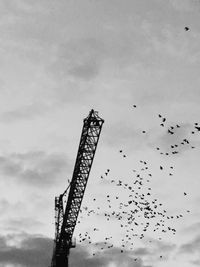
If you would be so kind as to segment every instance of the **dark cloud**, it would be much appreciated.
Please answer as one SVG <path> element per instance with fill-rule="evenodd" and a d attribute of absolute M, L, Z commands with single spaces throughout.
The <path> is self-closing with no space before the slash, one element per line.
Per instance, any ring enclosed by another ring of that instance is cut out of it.
<path fill-rule="evenodd" d="M 13 264 L 18 266 L 27 267 L 42 267 L 50 265 L 53 248 L 53 242 L 50 238 L 39 235 L 24 235 L 20 244 L 13 245 L 9 245 L 8 241 L 13 241 L 17 237 L 14 233 L 12 236 L 1 236 L 0 239 L 1 243 L 0 248 L 0 265 L 4 266 L 7 264 Z"/>
<path fill-rule="evenodd" d="M 198 260 L 191 261 L 191 263 L 195 265 L 200 266 L 200 259 Z"/>
<path fill-rule="evenodd" d="M 17 234 L 12 234 L 5 236 L 0 236 L 0 264 L 17 264 L 24 267 L 37 267 L 48 266 L 50 265 L 53 249 L 53 240 L 47 237 L 40 235 L 30 235 L 26 233 L 21 233 Z M 150 253 L 146 248 L 139 248 L 134 251 L 124 249 L 122 254 L 121 252 L 121 248 L 115 247 L 109 249 L 105 247 L 103 251 L 99 249 L 95 245 L 91 244 L 90 247 L 85 246 L 77 244 L 75 248 L 70 250 L 70 254 L 69 259 L 70 266 L 77 267 L 101 267 L 107 266 L 112 263 L 117 266 L 138 267 L 152 267 L 152 265 L 145 265 L 143 261 L 142 257 L 150 254 L 153 255 L 160 255 L 161 252 L 165 253 L 171 251 L 172 247 L 167 244 L 162 243 L 159 249 L 159 253 L 155 248 L 155 251 Z M 95 256 L 91 255 L 95 251 Z"/>
<path fill-rule="evenodd" d="M 179 250 L 179 253 L 189 253 L 194 254 L 192 253 L 199 252 L 200 250 L 200 236 L 197 237 L 193 240 L 187 243 L 182 245 Z"/>
<path fill-rule="evenodd" d="M 71 250 L 71 253 L 69 259 L 69 265 L 76 267 L 80 266 L 87 267 L 93 267 L 97 266 L 101 267 L 105 266 L 106 262 L 105 260 L 101 258 L 91 257 L 87 249 L 88 248 L 83 247 L 78 245 L 76 248 Z"/>
<path fill-rule="evenodd" d="M 194 258 L 194 260 L 190 261 L 192 264 L 199 266 L 200 260 L 200 236 L 197 236 L 196 238 L 191 241 L 180 246 L 178 253 L 181 254 L 193 254 Z"/>
<path fill-rule="evenodd" d="M 47 71 L 60 82 L 61 81 L 66 81 L 70 80 L 79 81 L 91 81 L 98 77 L 101 73 L 105 74 L 105 69 L 107 73 L 111 72 L 112 78 L 118 71 L 122 72 L 131 66 L 137 66 L 134 64 L 145 64 L 146 57 L 152 56 L 146 48 L 146 44 L 150 45 L 147 37 L 142 26 L 142 22 L 138 20 L 130 21 L 126 18 L 121 24 L 113 20 L 113 29 L 108 32 L 103 28 L 99 27 L 100 31 L 97 37 L 94 33 L 90 36 L 83 37 L 71 38 L 71 40 L 65 41 L 57 45 L 57 51 L 54 56 L 54 61 L 47 67 Z M 120 27 L 119 32 L 114 29 Z M 133 28 L 133 23 L 138 26 L 134 27 Z"/>
<path fill-rule="evenodd" d="M 6 244 L 6 238 L 4 236 L 0 236 L 0 250 L 4 249 L 7 245 Z"/>
<path fill-rule="evenodd" d="M 84 80 L 88 81 L 95 78 L 99 74 L 101 63 L 104 58 L 104 49 L 103 45 L 101 41 L 94 38 L 88 38 L 84 39 L 72 40 L 64 45 L 60 45 L 56 59 L 52 65 L 51 65 L 50 69 L 54 75 L 60 79 L 65 79 L 67 74 L 68 75 L 77 79 Z"/>
<path fill-rule="evenodd" d="M 176 249 L 176 245 L 172 243 L 165 242 L 161 242 L 157 240 L 154 241 L 156 246 L 154 249 L 154 253 L 158 253 L 156 254 L 160 255 L 160 253 L 164 253 L 166 259 L 167 258 L 168 258 L 171 252 L 172 252 Z"/>
<path fill-rule="evenodd" d="M 7 264 L 13 264 L 18 265 L 24 267 L 37 267 L 50 266 L 52 256 L 53 248 L 53 240 L 47 237 L 40 235 L 31 235 L 24 233 L 18 234 L 12 234 L 5 236 L 0 236 L 0 266 Z M 119 248 L 106 249 L 102 251 L 95 256 L 91 256 L 91 252 L 88 247 L 77 245 L 76 248 L 70 250 L 70 254 L 69 259 L 70 266 L 79 267 L 102 267 L 106 266 L 111 263 L 115 263 L 117 266 L 138 267 L 153 267 L 149 265 L 145 265 L 141 259 L 137 256 L 137 261 L 133 261 L 135 257 L 133 253 L 125 250 L 124 253 L 121 253 Z M 11 241 L 17 244 L 14 245 L 10 245 Z M 95 248 L 93 245 L 93 249 Z"/>
<path fill-rule="evenodd" d="M 134 255 L 136 255 L 141 256 L 150 254 L 150 251 L 146 248 L 139 248 L 134 250 Z"/>
<path fill-rule="evenodd" d="M 57 178 L 62 172 L 66 174 L 71 166 L 67 159 L 66 155 L 60 154 L 48 154 L 42 151 L 33 151 L 35 152 L 30 152 L 18 154 L 13 154 L 2 156 L 0 156 L 0 172 L 7 177 L 12 177 L 14 182 L 16 180 L 27 184 L 37 186 L 45 185 L 50 186 L 57 183 Z"/>

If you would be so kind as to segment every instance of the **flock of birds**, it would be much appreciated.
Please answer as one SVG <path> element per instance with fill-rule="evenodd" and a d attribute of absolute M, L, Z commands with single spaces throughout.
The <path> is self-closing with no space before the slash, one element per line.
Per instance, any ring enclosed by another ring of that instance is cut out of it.
<path fill-rule="evenodd" d="M 141 167 L 139 170 L 133 169 L 134 179 L 131 184 L 130 184 L 119 179 L 112 179 L 111 174 L 111 170 L 107 169 L 104 174 L 100 176 L 101 182 L 105 180 L 117 188 L 125 189 L 126 201 L 123 193 L 121 197 L 116 189 L 116 195 L 110 194 L 105 195 L 107 206 L 101 207 L 101 205 L 97 205 L 96 209 L 83 206 L 80 212 L 78 223 L 80 224 L 82 219 L 86 218 L 93 215 L 98 216 L 102 216 L 109 222 L 117 221 L 119 229 L 124 231 L 123 237 L 120 241 L 120 252 L 123 253 L 128 250 L 134 250 L 134 238 L 143 239 L 147 236 L 147 239 L 150 244 L 155 241 L 148 237 L 148 231 L 157 233 L 157 239 L 161 242 L 163 234 L 170 233 L 175 235 L 177 231 L 171 224 L 176 220 L 182 219 L 191 210 L 187 209 L 179 214 L 168 214 L 168 212 L 158 198 L 153 197 L 152 189 L 149 185 L 153 176 L 147 161 L 143 160 L 140 160 Z M 97 249 L 93 251 L 93 256 L 98 255 L 101 251 L 114 248 L 113 235 L 105 236 L 103 241 L 94 243 L 92 239 L 92 234 L 102 230 L 99 228 L 95 227 L 91 230 L 78 234 L 79 242 L 88 245 L 90 244 Z M 184 147 L 194 149 L 195 147 L 187 137 L 173 144 L 171 144 L 167 151 L 162 150 L 161 147 L 155 147 L 155 150 L 161 155 L 169 156 L 180 153 Z M 164 128 L 170 136 L 176 135 L 177 131 L 183 126 L 181 124 L 167 125 L 167 118 L 160 114 L 157 115 L 160 120 L 160 127 Z M 200 131 L 200 126 L 196 121 L 190 134 L 193 135 Z M 127 158 L 127 154 L 121 148 L 118 153 L 125 159 Z M 173 176 L 174 166 L 169 166 L 169 176 Z M 158 170 L 163 171 L 166 167 L 160 165 Z M 93 204 L 98 202 L 96 197 L 92 199 Z M 187 197 L 189 193 L 183 192 L 183 197 Z M 183 30 L 190 31 L 189 27 L 185 26 Z M 147 130 L 142 130 L 142 134 L 146 134 Z M 138 261 L 139 257 L 134 257 L 133 260 Z M 137 105 L 133 105 L 133 109 L 137 109 Z M 163 255 L 159 255 L 159 259 L 163 259 Z"/>
<path fill-rule="evenodd" d="M 112 170 L 108 169 L 100 177 L 100 182 L 105 180 L 114 186 L 116 194 L 112 193 L 105 195 L 106 206 L 96 205 L 96 208 L 90 208 L 87 206 L 83 206 L 80 212 L 78 223 L 81 223 L 81 219 L 86 218 L 93 215 L 98 216 L 103 216 L 107 222 L 118 222 L 118 228 L 124 232 L 123 237 L 120 241 L 120 252 L 123 253 L 127 250 L 134 250 L 134 238 L 143 239 L 147 237 L 148 242 L 153 242 L 153 240 L 148 238 L 148 232 L 155 233 L 159 241 L 162 240 L 164 234 L 168 233 L 175 235 L 177 231 L 172 225 L 174 221 L 182 219 L 187 214 L 191 211 L 187 209 L 178 214 L 169 214 L 167 210 L 163 207 L 163 203 L 160 202 L 158 198 L 153 197 L 152 188 L 150 185 L 153 178 L 153 174 L 150 170 L 150 166 L 148 162 L 144 160 L 140 160 L 139 164 L 140 164 L 139 170 L 133 169 L 132 171 L 134 176 L 131 183 L 125 182 L 121 179 L 113 179 L 112 174 Z M 93 253 L 93 256 L 98 255 L 101 251 L 113 248 L 114 246 L 112 242 L 114 236 L 108 236 L 104 237 L 104 241 L 94 243 L 92 240 L 92 234 L 101 230 L 100 228 L 95 227 L 92 231 L 79 234 L 79 242 L 86 245 L 91 244 L 97 248 Z M 187 137 L 174 144 L 170 145 L 169 151 L 163 152 L 159 146 L 154 149 L 161 154 L 167 156 L 177 154 L 181 151 L 181 146 L 187 146 L 193 149 L 195 148 Z M 167 118 L 158 113 L 160 127 L 166 128 L 165 130 L 168 135 L 175 135 L 183 125 L 181 124 L 167 125 Z M 200 128 L 199 124 L 195 122 L 190 133 L 193 135 L 200 132 Z M 125 161 L 128 156 L 123 149 L 119 149 L 118 153 Z M 169 166 L 169 176 L 172 176 L 174 171 L 174 166 Z M 93 206 L 98 203 L 97 196 L 91 200 Z M 159 171 L 162 172 L 167 168 L 165 166 L 159 165 Z M 188 197 L 188 192 L 182 192 L 183 197 Z M 120 195 L 117 188 L 120 188 L 124 193 Z M 145 134 L 147 131 L 143 129 L 142 134 Z M 162 259 L 164 255 L 159 255 L 160 259 Z M 134 261 L 139 260 L 135 256 Z M 134 109 L 138 107 L 133 104 Z"/>

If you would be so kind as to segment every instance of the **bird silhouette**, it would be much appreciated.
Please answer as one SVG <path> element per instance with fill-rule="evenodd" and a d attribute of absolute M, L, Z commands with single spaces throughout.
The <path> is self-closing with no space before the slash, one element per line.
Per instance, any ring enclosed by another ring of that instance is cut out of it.
<path fill-rule="evenodd" d="M 170 223 L 175 220 L 179 220 L 190 212 L 190 210 L 185 210 L 176 214 L 171 215 L 168 210 L 163 209 L 165 203 L 160 203 L 159 199 L 153 198 L 154 193 L 153 186 L 148 187 L 152 181 L 154 176 L 151 166 L 150 161 L 142 159 L 138 161 L 139 166 L 138 168 L 134 167 L 131 168 L 133 177 L 130 181 L 121 179 L 119 180 L 112 176 L 110 169 L 106 169 L 103 176 L 100 177 L 104 179 L 106 174 L 106 180 L 111 183 L 112 186 L 119 186 L 119 190 L 126 191 L 126 193 L 122 196 L 119 192 L 109 194 L 109 190 L 105 195 L 106 203 L 105 208 L 108 210 L 104 211 L 103 205 L 102 207 L 98 205 L 98 196 L 92 197 L 90 203 L 97 205 L 94 210 L 84 206 L 80 212 L 82 216 L 79 218 L 84 218 L 84 214 L 88 217 L 94 215 L 99 215 L 103 213 L 104 218 L 106 223 L 110 223 L 114 218 L 118 222 L 120 231 L 125 231 L 119 249 L 119 253 L 125 253 L 127 248 L 133 249 L 133 238 L 142 239 L 146 237 L 148 238 L 149 230 L 160 234 L 157 238 L 159 241 L 163 239 L 161 235 L 171 232 L 172 235 L 176 234 L 176 230 Z M 155 147 L 159 154 L 166 155 L 170 158 L 171 155 L 181 152 L 181 149 L 188 148 L 193 148 L 192 144 L 189 147 L 188 144 L 192 143 L 192 139 L 182 137 L 185 139 L 177 140 L 176 144 L 170 143 L 169 146 L 168 151 L 162 151 L 162 146 L 158 147 Z M 94 256 L 106 249 L 110 249 L 113 248 L 112 240 L 110 240 L 110 237 L 106 236 L 103 242 L 96 243 L 97 249 L 100 251 L 97 253 L 93 253 Z M 175 166 L 167 166 L 163 163 L 156 166 L 162 170 L 169 170 L 166 174 L 170 176 L 174 175 Z M 88 233 L 87 233 L 80 236 L 80 242 L 88 244 L 93 244 L 92 239 Z M 169 126 L 168 133 L 172 134 L 176 133 L 176 128 L 180 128 L 180 124 L 174 124 L 174 126 Z M 200 130 L 197 122 L 193 127 L 194 135 Z M 160 125 L 164 127 L 164 123 L 166 120 L 160 113 L 159 116 L 162 123 Z M 94 227 L 90 230 L 92 235 L 92 233 L 101 230 L 100 227 Z M 122 149 L 119 151 L 125 159 L 126 156 Z M 183 196 L 187 196 L 187 192 L 183 192 Z M 161 259 L 165 255 L 159 255 Z M 137 228 L 141 232 L 136 232 Z M 124 198 L 125 194 L 128 199 Z M 142 131 L 142 133 L 146 133 L 146 131 Z M 161 171 L 164 175 L 165 171 Z"/>

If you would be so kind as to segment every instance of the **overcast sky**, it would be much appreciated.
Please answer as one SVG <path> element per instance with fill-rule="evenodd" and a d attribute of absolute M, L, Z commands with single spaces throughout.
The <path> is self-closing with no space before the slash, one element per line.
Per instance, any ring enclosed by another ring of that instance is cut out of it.
<path fill-rule="evenodd" d="M 199 193 L 200 181 L 200 127 L 200 104 L 200 0 L 12 0 L 0 0 L 0 212 L 0 267 L 42 267 L 50 265 L 53 247 L 54 229 L 54 197 L 65 191 L 72 174 L 84 119 L 93 107 L 105 121 L 87 186 L 75 234 L 77 245 L 75 249 L 71 249 L 70 262 L 73 267 L 87 266 L 96 267 L 191 267 L 200 266 L 200 197 Z M 148 219 L 144 218 L 144 209 L 140 210 L 132 201 L 141 201 L 142 194 L 150 202 L 156 218 Z M 127 224 L 127 217 L 134 209 L 138 209 L 131 224 Z M 143 179 L 140 189 L 135 181 L 139 178 Z M 132 186 L 133 192 L 126 188 Z M 151 203 L 156 200 L 157 207 Z M 89 245 L 88 235 L 91 241 Z"/>

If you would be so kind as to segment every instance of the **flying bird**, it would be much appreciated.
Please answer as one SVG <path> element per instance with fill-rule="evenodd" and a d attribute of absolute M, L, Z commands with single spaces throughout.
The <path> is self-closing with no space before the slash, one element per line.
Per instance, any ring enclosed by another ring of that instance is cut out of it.
<path fill-rule="evenodd" d="M 184 31 L 189 31 L 189 27 L 186 26 L 184 29 L 186 30 Z"/>

